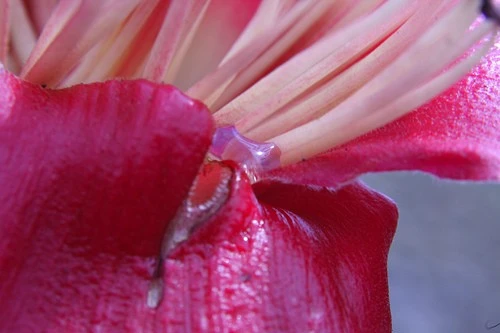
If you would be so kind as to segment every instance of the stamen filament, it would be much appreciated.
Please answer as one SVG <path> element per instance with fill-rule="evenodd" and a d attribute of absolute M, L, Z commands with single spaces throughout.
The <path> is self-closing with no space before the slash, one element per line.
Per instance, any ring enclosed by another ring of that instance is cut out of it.
<path fill-rule="evenodd" d="M 54 9 L 57 5 L 60 0 L 24 0 L 23 2 L 32 21 L 32 25 L 35 30 L 37 37 L 41 34 L 42 30 L 52 14 Z"/>
<path fill-rule="evenodd" d="M 10 1 L 12 14 L 16 19 L 11 22 L 12 46 L 13 52 L 21 63 L 25 63 L 29 57 L 30 54 L 36 43 L 37 37 L 28 17 L 24 4 L 20 1 Z"/>
<path fill-rule="evenodd" d="M 189 1 L 172 1 L 162 26 L 151 51 L 151 56 L 145 66 L 143 76 L 151 80 L 159 82 L 173 82 L 178 72 L 181 60 L 185 55 L 193 39 L 195 33 L 208 7 L 209 2 Z"/>
<path fill-rule="evenodd" d="M 141 2 L 121 28 L 109 38 L 96 45 L 83 59 L 79 66 L 67 76 L 60 86 L 69 86 L 83 82 L 93 82 L 98 81 L 116 76 L 132 76 L 134 71 L 126 73 L 123 68 L 125 66 L 133 68 L 136 63 L 132 58 L 131 54 L 146 54 L 152 46 L 154 39 L 143 34 L 143 30 L 147 29 L 152 32 L 159 30 L 159 25 L 152 17 L 153 13 L 163 13 L 166 9 L 165 4 L 160 4 L 161 0 L 150 0 Z M 145 48 L 140 50 L 134 49 L 134 42 L 140 37 Z"/>
<path fill-rule="evenodd" d="M 487 54 L 494 42 L 494 38 L 490 42 L 486 43 L 478 50 L 465 60 L 456 65 L 453 70 L 447 71 L 421 86 L 413 90 L 386 106 L 370 114 L 368 114 L 363 118 L 359 118 L 357 122 L 349 124 L 348 129 L 339 125 L 328 129 L 322 128 L 329 133 L 331 141 L 326 142 L 318 135 L 311 131 L 318 131 L 318 126 L 311 130 L 311 127 L 305 126 L 299 127 L 293 132 L 294 137 L 290 137 L 290 132 L 271 140 L 280 147 L 289 147 L 283 154 L 282 152 L 281 161 L 282 165 L 292 164 L 300 158 L 307 158 L 325 150 L 331 147 L 337 146 L 373 129 L 375 124 L 380 124 L 379 127 L 406 114 L 410 110 L 416 108 L 439 94 L 470 71 L 485 54 Z M 287 145 L 287 140 L 291 140 L 295 143 L 298 137 L 304 136 L 308 136 L 307 146 L 295 146 Z M 303 153 L 307 150 L 307 155 Z"/>
<path fill-rule="evenodd" d="M 97 43 L 113 32 L 113 28 L 123 21 L 134 8 L 138 0 L 105 0 L 99 1 L 97 6 L 91 2 L 80 0 L 61 0 L 45 27 L 22 71 L 21 77 L 29 81 L 41 84 L 45 84 L 52 87 L 56 86 L 64 79 L 65 75 L 73 69 L 87 52 Z M 67 45 L 72 45 L 73 49 L 67 49 Z"/>
<path fill-rule="evenodd" d="M 428 81 L 440 70 L 454 61 L 484 35 L 493 31 L 495 27 L 489 23 L 485 23 L 468 34 L 464 34 L 476 16 L 477 3 L 469 1 L 463 1 L 419 39 L 412 47 L 381 73 L 345 101 L 322 117 L 294 129 L 286 133 L 270 139 L 282 149 L 282 163 L 287 164 L 309 157 L 345 142 L 370 130 L 381 126 L 397 118 L 400 114 L 384 114 L 385 118 L 376 123 L 371 121 L 369 128 L 357 126 L 359 122 L 367 123 L 363 119 L 383 108 L 394 100 L 394 96 L 402 96 Z M 408 106 L 407 112 L 411 111 L 413 107 Z M 413 64 L 422 64 L 425 66 L 417 66 Z M 453 29 L 448 28 L 453 25 Z"/>
<path fill-rule="evenodd" d="M 260 130 L 264 127 L 269 125 L 269 117 L 279 112 L 286 106 L 287 113 L 295 107 L 287 104 L 295 101 L 300 107 L 301 103 L 297 99 L 308 92 L 314 93 L 323 82 L 327 82 L 345 70 L 357 60 L 394 32 L 415 11 L 415 6 L 409 6 L 405 1 L 391 1 L 372 14 L 343 30 L 324 39 L 278 68 L 270 75 L 262 80 L 214 115 L 216 120 L 223 119 L 230 114 L 232 122 L 236 122 L 237 128 L 250 137 L 262 140 L 265 135 L 255 135 L 251 130 L 256 128 Z M 311 107 L 301 108 L 300 117 L 304 118 L 315 109 Z M 284 125 L 281 118 L 281 129 Z M 294 118 L 297 122 L 297 117 L 285 117 Z M 244 112 L 241 107 L 245 106 Z"/>
<path fill-rule="evenodd" d="M 221 65 L 243 50 L 253 39 L 273 28 L 280 16 L 287 12 L 290 8 L 290 1 L 285 1 L 263 0 L 252 19 L 244 30 L 232 46 L 221 62 Z"/>
<path fill-rule="evenodd" d="M 233 159 L 246 166 L 263 169 L 278 167 L 278 153 L 270 161 L 264 152 L 275 144 L 281 153 L 281 164 L 285 165 L 316 155 L 390 122 L 424 103 L 448 87 L 478 60 L 489 44 L 479 44 L 498 29 L 492 22 L 500 23 L 500 9 L 490 0 L 264 0 L 260 1 L 182 0 L 177 1 L 103 0 L 98 2 L 81 0 L 0 0 L 0 61 L 29 81 L 55 88 L 115 78 L 142 78 L 173 84 L 205 103 L 213 113 L 218 129 L 212 151 L 223 148 L 218 157 Z M 488 19 L 482 21 L 476 20 L 481 10 Z M 229 137 L 222 140 L 220 133 L 230 133 Z M 480 45 L 475 52 L 468 51 L 476 44 Z M 224 132 L 223 125 L 232 130 Z M 465 53 L 470 56 L 460 61 Z"/>
<path fill-rule="evenodd" d="M 243 133 L 257 140 L 268 140 L 315 119 L 323 115 L 335 107 L 366 84 L 405 51 L 432 22 L 440 16 L 449 4 L 443 3 L 438 7 L 434 1 L 421 1 L 416 12 L 381 44 L 363 58 L 335 77 L 328 81 L 324 85 L 297 99 L 268 118 L 250 131 Z M 236 124 L 240 129 L 240 123 Z"/>
<path fill-rule="evenodd" d="M 307 30 L 318 16 L 325 12 L 326 8 L 332 4 L 328 1 L 317 2 L 305 1 L 299 3 L 281 20 L 276 28 L 260 36 L 231 59 L 224 64 L 215 72 L 199 82 L 187 91 L 188 95 L 203 100 L 211 110 L 216 110 L 240 93 L 243 86 L 251 84 L 275 59 L 302 34 Z"/>
<path fill-rule="evenodd" d="M 11 18 L 10 12 L 11 10 L 9 1 L 0 1 L 0 63 L 6 63 L 8 55 L 9 34 L 10 32 L 10 16 Z"/>

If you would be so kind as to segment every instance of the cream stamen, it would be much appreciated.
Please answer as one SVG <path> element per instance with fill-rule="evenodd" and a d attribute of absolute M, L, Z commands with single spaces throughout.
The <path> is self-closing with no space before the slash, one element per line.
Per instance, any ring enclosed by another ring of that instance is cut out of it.
<path fill-rule="evenodd" d="M 11 10 L 9 2 L 5 1 L 0 1 L 0 63 L 7 63 L 7 57 L 11 55 L 8 53 L 8 49 L 10 29 L 10 20 L 11 16 L 10 12 Z"/>
<path fill-rule="evenodd" d="M 173 82 L 177 74 L 181 61 L 185 55 L 192 41 L 196 31 L 208 7 L 209 2 L 189 1 L 172 1 L 162 26 L 151 51 L 151 55 L 146 64 L 144 69 L 143 76 L 153 81 L 162 82 Z"/>
<path fill-rule="evenodd" d="M 303 1 L 294 6 L 278 23 L 276 27 L 260 36 L 223 65 L 215 72 L 199 82 L 187 91 L 189 96 L 203 100 L 211 110 L 217 110 L 239 94 L 242 89 L 261 76 L 271 63 L 276 60 L 298 38 L 324 13 L 332 3 L 328 1 Z"/>
<path fill-rule="evenodd" d="M 408 106 L 405 112 L 388 112 L 380 113 L 380 109 L 384 110 L 385 105 L 390 104 L 394 99 L 404 95 L 432 79 L 437 73 L 455 60 L 476 42 L 489 33 L 493 32 L 495 28 L 491 22 L 486 22 L 471 32 L 467 33 L 468 28 L 476 16 L 478 3 L 474 1 L 463 1 L 435 25 L 416 43 L 395 62 L 357 92 L 337 107 L 330 111 L 323 117 L 271 139 L 275 143 L 282 149 L 282 164 L 288 164 L 315 155 L 332 147 L 341 144 L 370 130 L 382 126 L 414 108 L 416 105 Z M 430 92 L 428 88 L 422 90 L 430 93 L 427 99 L 421 96 L 422 103 L 431 98 L 439 92 Z M 369 119 L 378 121 L 369 123 L 364 119 L 372 114 L 379 115 Z M 454 66 L 450 71 L 457 70 Z M 360 122 L 366 125 L 359 126 Z M 387 107 L 386 111 L 393 109 Z"/>
<path fill-rule="evenodd" d="M 281 164 L 286 165 L 323 152 L 394 120 L 429 100 L 459 79 L 487 50 L 488 44 L 482 44 L 465 59 L 459 60 L 474 46 L 492 36 L 496 29 L 493 21 L 500 21 L 498 6 L 491 0 L 264 0 L 260 3 L 200 0 L 173 1 L 103 0 L 98 2 L 79 0 L 32 2 L 0 0 L 0 60 L 27 80 L 54 88 L 115 78 L 142 78 L 173 84 L 205 103 L 213 112 L 217 126 L 235 126 L 239 133 L 223 142 L 214 142 L 214 147 L 226 146 L 228 150 L 217 155 L 222 158 L 232 158 L 244 165 L 258 165 L 262 168 L 276 167 L 278 154 L 272 154 L 272 164 L 262 160 L 263 153 L 254 142 L 265 142 L 262 147 L 277 145 L 277 151 L 281 151 Z M 490 19 L 477 22 L 480 10 Z M 50 8 L 52 13 L 49 19 L 45 8 Z"/>
<path fill-rule="evenodd" d="M 281 66 L 245 92 L 215 114 L 216 121 L 227 123 L 236 123 L 238 129 L 245 134 L 259 125 L 265 125 L 268 118 L 285 107 L 289 109 L 289 104 L 305 93 L 317 90 L 318 86 L 345 70 L 357 60 L 383 40 L 392 34 L 414 11 L 416 6 L 408 6 L 408 2 L 402 1 L 391 1 L 375 12 L 342 30 L 325 38 Z M 302 109 L 300 116 L 305 117 L 313 108 L 307 107 Z M 254 139 L 261 140 L 262 136 L 250 135 Z"/>
<path fill-rule="evenodd" d="M 94 82 L 118 76 L 132 76 L 136 70 L 129 70 L 134 67 L 134 62 L 131 55 L 139 52 L 143 54 L 149 53 L 148 47 L 151 49 L 154 39 L 140 34 L 146 28 L 153 31 L 160 29 L 151 23 L 146 27 L 154 11 L 162 11 L 164 8 L 159 4 L 161 0 L 150 0 L 141 2 L 124 24 L 120 27 L 107 39 L 98 44 L 87 54 L 83 58 L 81 62 L 74 71 L 68 74 L 61 86 L 69 86 L 84 82 Z M 141 50 L 134 50 L 136 47 L 134 43 L 140 37 L 145 47 Z M 124 67 L 128 67 L 128 71 Z"/>
<path fill-rule="evenodd" d="M 316 89 L 310 89 L 309 93 L 305 94 L 279 110 L 270 118 L 268 118 L 246 132 L 245 127 L 241 126 L 247 119 L 251 119 L 254 115 L 250 113 L 247 118 L 236 123 L 238 127 L 255 140 L 268 140 L 276 136 L 315 119 L 321 116 L 346 99 L 389 65 L 411 45 L 418 37 L 422 33 L 446 10 L 446 3 L 441 2 L 440 6 L 434 1 L 423 1 L 418 3 L 418 10 L 409 12 L 413 14 L 407 20 L 394 31 L 378 46 L 359 60 L 351 65 L 338 75 L 333 77 L 329 80 L 325 80 L 322 85 L 316 84 Z M 270 109 L 271 105 L 267 104 L 260 109 Z M 328 65 L 334 68 L 337 64 L 333 62 Z M 380 26 L 370 30 L 381 31 Z M 364 43 L 363 35 L 357 39 Z M 301 56 L 308 58 L 305 51 Z M 335 44 L 334 50 L 341 48 Z M 277 94 L 277 99 L 284 98 Z M 389 22 L 390 18 L 384 17 Z M 351 49 L 347 46 L 347 52 Z M 364 33 L 369 35 L 370 31 Z M 398 0 L 391 3 L 398 3 Z"/>
<path fill-rule="evenodd" d="M 12 46 L 12 51 L 16 56 L 20 64 L 21 63 L 25 63 L 29 57 L 30 54 L 36 43 L 37 37 L 30 21 L 24 5 L 21 1 L 11 1 L 12 16 L 16 18 L 11 22 Z"/>
<path fill-rule="evenodd" d="M 57 87 L 82 59 L 85 54 L 114 31 L 115 27 L 127 17 L 137 4 L 137 0 L 103 0 L 98 2 L 79 0 L 62 0 L 47 23 L 21 73 L 22 78 L 35 83 L 46 84 L 51 87 Z"/>

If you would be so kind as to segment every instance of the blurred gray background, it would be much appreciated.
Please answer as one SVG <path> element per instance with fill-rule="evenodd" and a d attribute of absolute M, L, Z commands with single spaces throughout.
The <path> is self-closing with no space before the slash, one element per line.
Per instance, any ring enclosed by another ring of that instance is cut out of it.
<path fill-rule="evenodd" d="M 389 173 L 363 176 L 364 181 L 396 201 L 400 210 L 400 218 L 398 228 L 389 258 L 389 280 L 393 319 L 393 328 L 395 333 L 468 333 L 485 332 L 500 333 L 500 326 L 489 330 L 485 327 L 500 323 L 500 185 L 461 183 L 439 180 L 431 176 L 419 173 Z"/>

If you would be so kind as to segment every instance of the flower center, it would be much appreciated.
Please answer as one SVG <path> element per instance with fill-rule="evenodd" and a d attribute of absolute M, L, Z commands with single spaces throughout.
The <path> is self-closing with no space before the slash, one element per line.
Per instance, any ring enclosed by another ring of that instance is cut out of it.
<path fill-rule="evenodd" d="M 62 0 L 44 3 L 18 0 L 0 4 L 0 60 L 26 80 L 53 88 L 61 88 L 84 82 L 102 81 L 113 78 L 142 78 L 176 85 L 192 97 L 203 101 L 210 109 L 219 128 L 214 139 L 212 155 L 232 159 L 253 170 L 270 169 L 312 157 L 393 121 L 433 98 L 466 74 L 493 45 L 500 15 L 498 2 L 482 0 L 335 0 L 316 1 L 312 0 L 212 1 L 147 1 L 125 0 L 83 1 Z"/>

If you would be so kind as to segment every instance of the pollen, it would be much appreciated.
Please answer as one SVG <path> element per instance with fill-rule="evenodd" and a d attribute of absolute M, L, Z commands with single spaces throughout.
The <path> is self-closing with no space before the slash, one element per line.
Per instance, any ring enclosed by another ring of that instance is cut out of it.
<path fill-rule="evenodd" d="M 195 0 L 105 0 L 101 1 L 43 0 L 38 1 L 0 0 L 0 61 L 11 71 L 31 82 L 58 89 L 78 84 L 118 78 L 141 78 L 174 85 L 208 105 L 219 128 L 215 136 L 212 153 L 220 158 L 232 159 L 247 167 L 269 169 L 310 158 L 400 118 L 444 91 L 471 70 L 496 42 L 500 13 L 498 1 L 462 0 L 273 0 L 251 1 Z"/>

